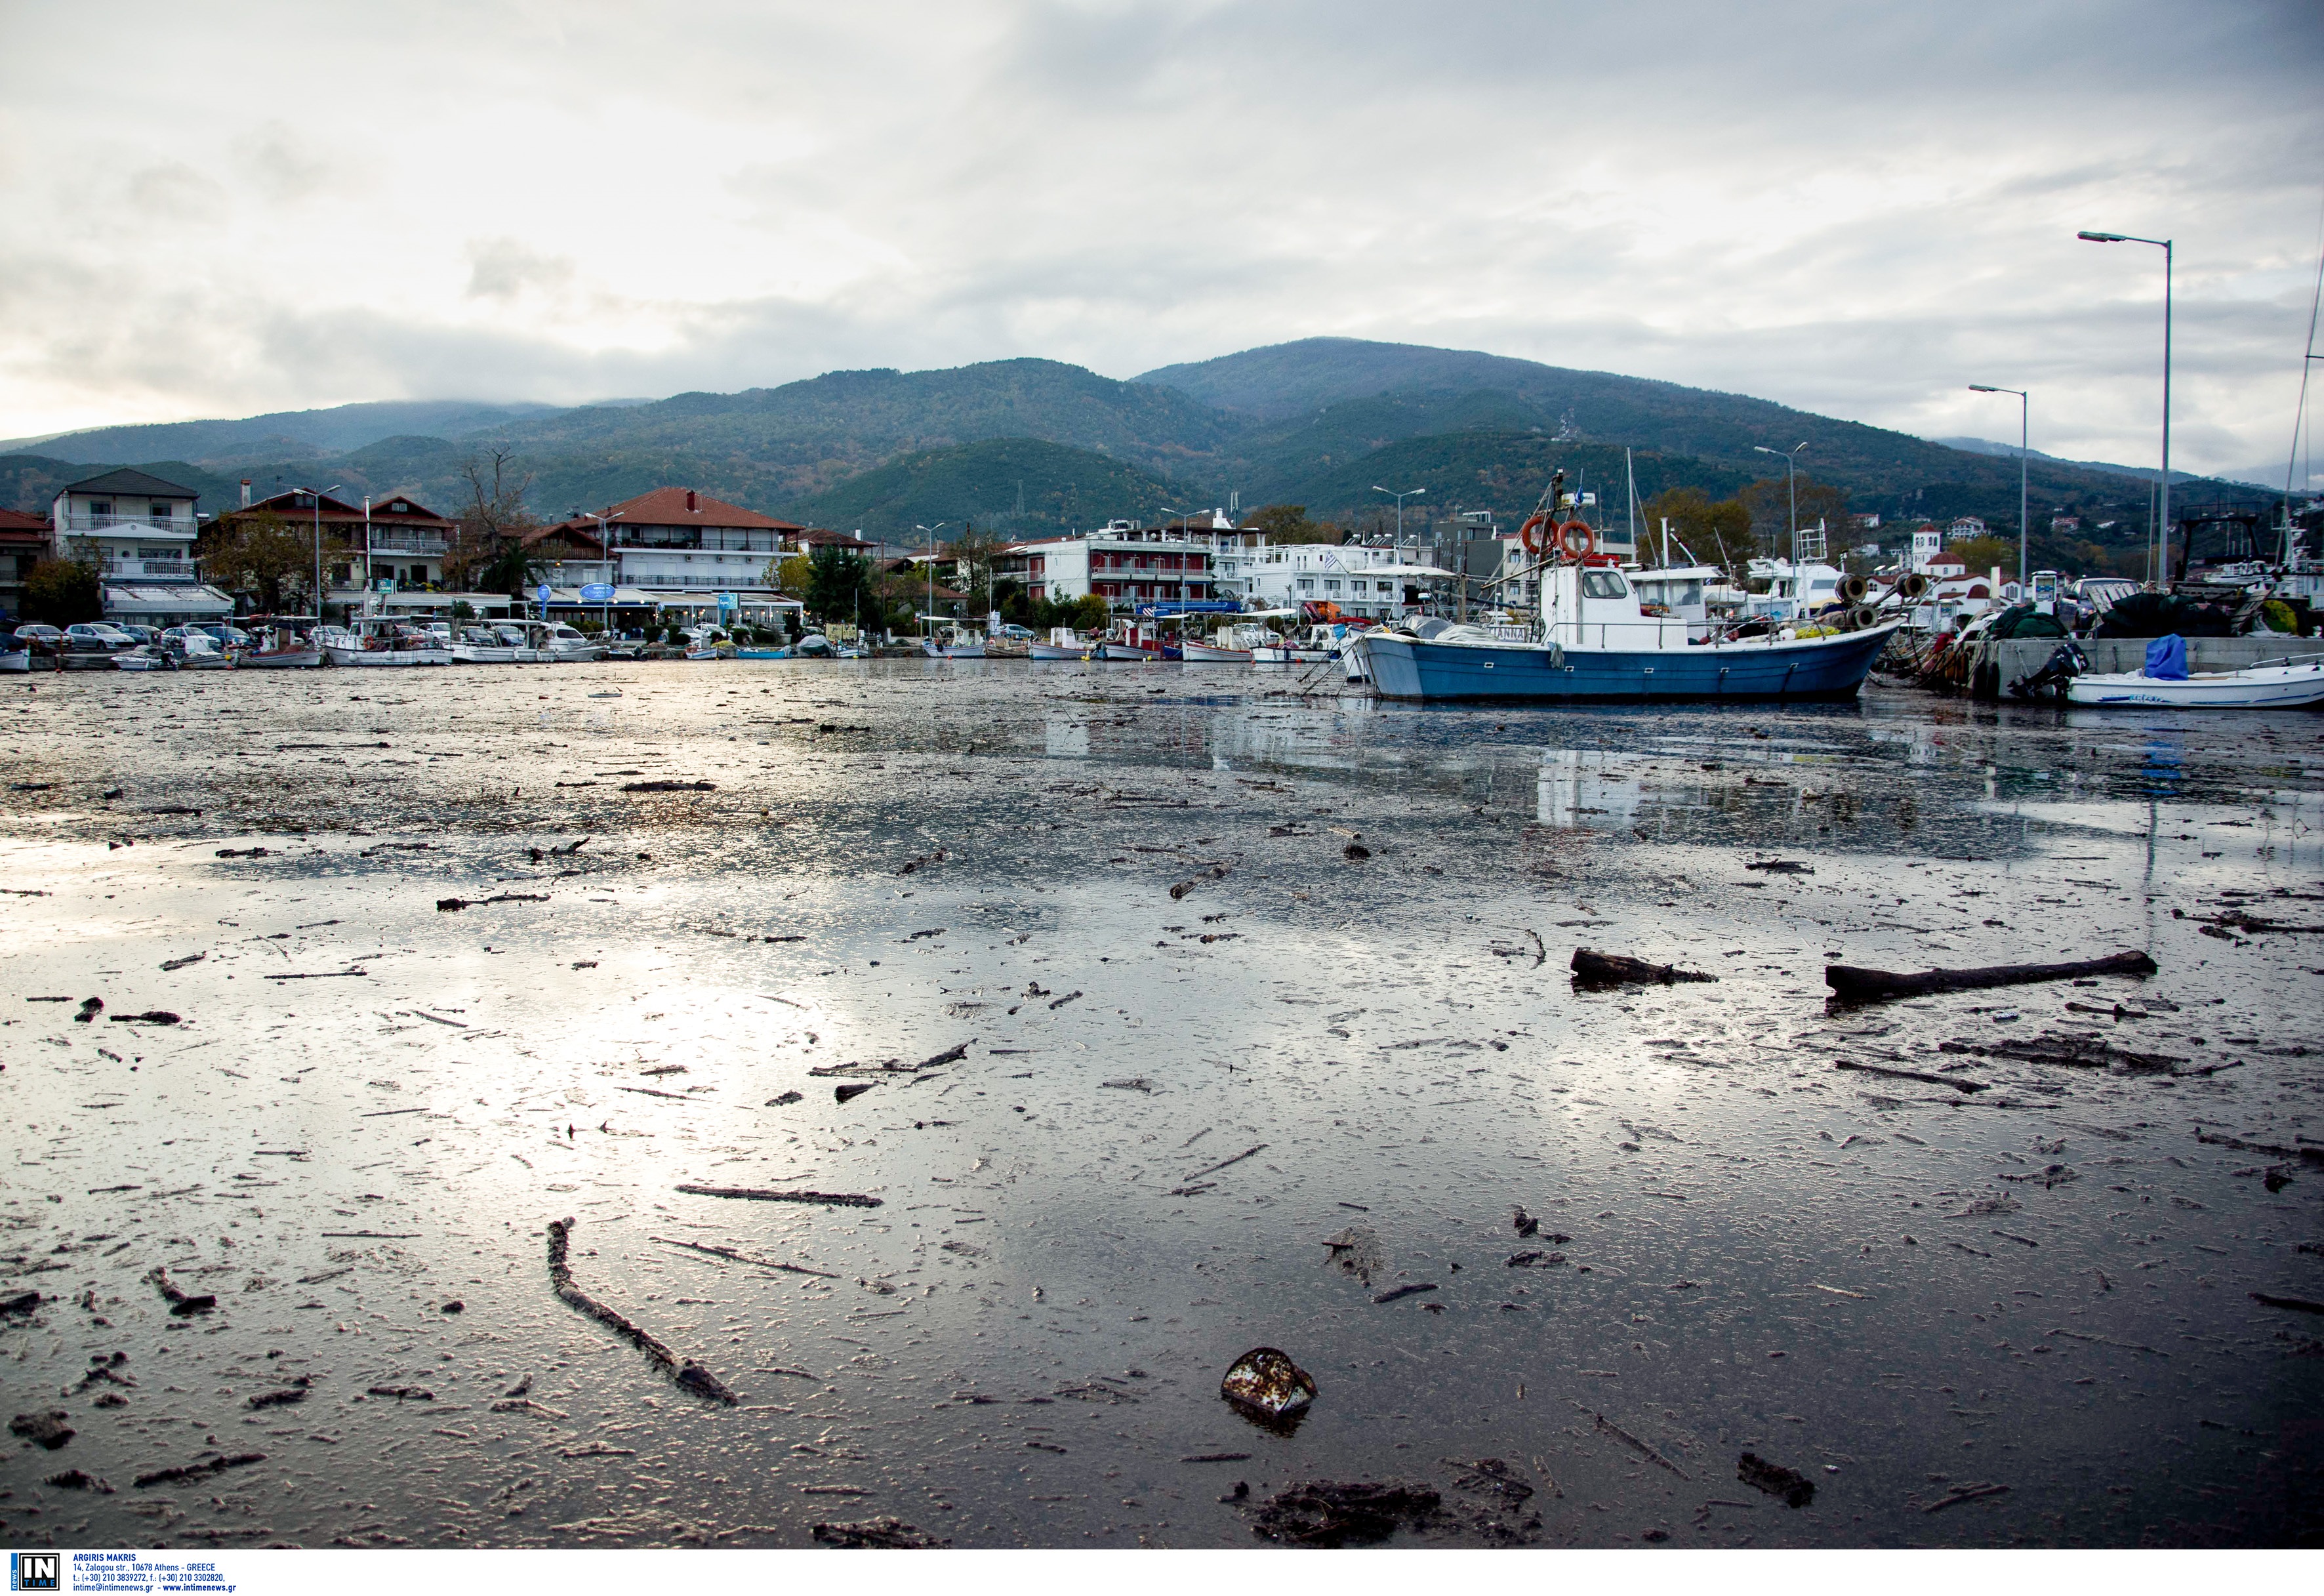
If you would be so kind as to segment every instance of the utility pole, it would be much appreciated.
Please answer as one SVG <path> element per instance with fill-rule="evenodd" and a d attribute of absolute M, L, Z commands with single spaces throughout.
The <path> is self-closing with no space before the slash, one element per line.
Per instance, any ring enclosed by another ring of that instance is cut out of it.
<path fill-rule="evenodd" d="M 2165 312 L 2161 476 L 2156 530 L 2161 540 L 2160 581 L 2166 589 L 2169 584 L 2170 497 L 2169 466 L 2172 326 L 2172 284 L 2174 267 L 2174 242 L 2094 231 L 2080 231 L 2077 235 L 2080 240 L 2098 243 L 2138 242 L 2163 248 L 2165 254 Z"/>

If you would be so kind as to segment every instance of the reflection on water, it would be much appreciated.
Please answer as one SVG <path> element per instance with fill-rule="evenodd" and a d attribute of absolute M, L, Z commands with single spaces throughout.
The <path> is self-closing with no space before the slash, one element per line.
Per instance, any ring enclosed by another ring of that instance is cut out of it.
<path fill-rule="evenodd" d="M 14 690 L 4 879 L 17 891 L 4 1075 L 23 1131 L 6 1206 L 8 1291 L 42 1294 L 18 1341 L 20 1407 L 60 1406 L 78 1434 L 57 1454 L 23 1448 L 5 1484 L 34 1533 L 77 1542 L 805 1545 L 815 1523 L 894 1516 L 958 1545 L 1250 1545 L 1233 1481 L 1425 1478 L 1465 1508 L 1426 1533 L 1455 1541 L 1843 1545 L 2274 1541 L 2314 1533 L 2315 1326 L 2249 1294 L 2324 1297 L 2316 1226 L 2313 940 L 2222 918 L 2318 919 L 2318 732 L 2311 717 L 2116 720 L 1877 694 L 1857 706 L 1793 711 L 1441 711 L 1321 701 L 1167 669 L 990 663 L 451 671 L 384 687 L 339 674 L 65 680 Z M 1817 965 L 1828 957 L 1898 969 L 2089 955 L 2148 950 L 2154 981 L 2031 987 L 1827 1015 Z M 733 1388 L 739 1407 L 706 1405 L 549 1292 L 545 1225 L 572 1216 L 575 1279 Z M 1227 1364 L 1256 1344 L 1287 1350 L 1320 1386 L 1295 1435 L 1254 1429 L 1216 1397 Z M 1577 944 L 1677 963 L 1717 983 L 1581 994 L 1562 968 Z M 1746 1449 L 1811 1475 L 1817 1499 L 1798 1511 L 1733 1482 Z M 1444 1460 L 1499 1459 L 1534 1490 L 1514 1516 Z M 2068 1033 L 2117 1050 L 2111 1070 L 1995 1052 Z M 1324 1240 L 1360 1222 L 1385 1257 L 1370 1285 L 1331 1265 Z M 862 1194 L 876 1209 L 723 1199 L 682 1185 Z M 264 1459 L 189 1485 L 131 1487 L 139 1473 L 258 1452 Z M 180 1317 L 146 1278 L 155 1266 L 218 1306 Z M 75 1465 L 121 1488 L 107 1497 L 42 1482 Z"/>

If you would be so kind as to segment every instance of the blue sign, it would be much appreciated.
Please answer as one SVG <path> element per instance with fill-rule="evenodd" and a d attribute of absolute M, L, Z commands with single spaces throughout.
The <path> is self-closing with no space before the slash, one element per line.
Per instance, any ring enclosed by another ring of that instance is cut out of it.
<path fill-rule="evenodd" d="M 607 584 L 588 584 L 579 588 L 579 598 L 586 603 L 602 604 L 611 601 L 614 595 L 614 587 Z"/>
<path fill-rule="evenodd" d="M 538 603 L 545 606 L 551 601 L 552 590 L 549 585 L 543 584 L 537 588 L 536 598 Z"/>
<path fill-rule="evenodd" d="M 1137 613 L 1143 617 L 1150 618 L 1166 615 L 1191 613 L 1239 613 L 1241 606 L 1238 602 L 1228 600 L 1176 600 L 1157 602 L 1138 607 Z"/>
<path fill-rule="evenodd" d="M 730 613 L 736 608 L 736 598 L 732 593 L 721 592 L 715 595 L 716 605 L 721 614 Z"/>

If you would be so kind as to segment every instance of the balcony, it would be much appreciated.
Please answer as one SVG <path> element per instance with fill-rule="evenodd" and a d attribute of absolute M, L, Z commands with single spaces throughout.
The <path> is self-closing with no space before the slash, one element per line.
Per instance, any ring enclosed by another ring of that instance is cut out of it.
<path fill-rule="evenodd" d="M 197 521 L 189 515 L 180 518 L 156 518 L 121 514 L 84 513 L 68 513 L 63 530 L 67 534 L 88 534 L 107 532 L 119 529 L 143 529 L 179 533 L 190 537 L 198 531 Z"/>
<path fill-rule="evenodd" d="M 193 561 L 182 559 L 157 559 L 116 558 L 102 561 L 101 577 L 114 580 L 190 581 L 196 579 L 197 570 Z"/>
<path fill-rule="evenodd" d="M 447 534 L 438 532 L 374 528 L 368 551 L 374 555 L 397 555 L 413 557 L 441 557 L 448 551 L 450 540 Z"/>

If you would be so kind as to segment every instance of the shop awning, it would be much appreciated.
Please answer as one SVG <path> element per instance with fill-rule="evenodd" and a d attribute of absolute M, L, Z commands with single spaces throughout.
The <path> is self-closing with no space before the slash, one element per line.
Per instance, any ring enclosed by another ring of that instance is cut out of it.
<path fill-rule="evenodd" d="M 235 606 L 229 595 L 208 585 L 105 586 L 102 590 L 102 608 L 107 617 L 173 616 L 230 616 Z"/>

